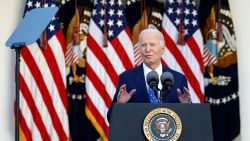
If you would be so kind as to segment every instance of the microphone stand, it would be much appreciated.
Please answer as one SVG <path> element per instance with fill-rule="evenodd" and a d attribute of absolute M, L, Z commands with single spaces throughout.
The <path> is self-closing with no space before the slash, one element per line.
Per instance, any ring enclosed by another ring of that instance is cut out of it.
<path fill-rule="evenodd" d="M 161 92 L 158 87 L 154 86 L 153 86 L 152 90 L 153 90 L 155 96 L 156 96 L 159 103 L 162 103 Z M 160 91 L 160 95 L 159 96 L 158 91 Z"/>
<path fill-rule="evenodd" d="M 166 91 L 166 96 L 168 96 L 170 91 L 172 87 L 170 86 L 163 86 L 161 90 L 160 91 L 160 95 L 158 99 L 159 99 L 159 103 L 162 103 L 163 101 L 163 92 Z"/>
<path fill-rule="evenodd" d="M 160 90 L 159 88 L 153 88 L 153 91 L 156 97 L 157 97 L 158 103 L 162 103 L 163 97 L 162 96 L 163 90 L 166 90 L 164 89 Z M 161 94 L 158 94 L 158 90 L 160 93 Z"/>
<path fill-rule="evenodd" d="M 162 103 L 163 97 L 162 98 L 163 92 L 163 90 L 160 90 L 159 101 L 159 103 Z"/>

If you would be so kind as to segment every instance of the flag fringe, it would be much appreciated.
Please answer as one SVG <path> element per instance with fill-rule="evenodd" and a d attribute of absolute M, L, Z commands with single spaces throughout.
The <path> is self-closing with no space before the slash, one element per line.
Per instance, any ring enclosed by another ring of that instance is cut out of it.
<path fill-rule="evenodd" d="M 103 130 L 98 123 L 91 112 L 86 105 L 85 109 L 86 115 L 96 129 L 97 131 L 100 135 L 103 141 L 108 141 L 108 138 L 105 134 Z"/>
<path fill-rule="evenodd" d="M 27 141 L 24 133 L 21 127 L 20 129 L 19 127 L 20 131 L 19 129 L 20 132 L 19 133 L 21 140 L 22 141 Z"/>

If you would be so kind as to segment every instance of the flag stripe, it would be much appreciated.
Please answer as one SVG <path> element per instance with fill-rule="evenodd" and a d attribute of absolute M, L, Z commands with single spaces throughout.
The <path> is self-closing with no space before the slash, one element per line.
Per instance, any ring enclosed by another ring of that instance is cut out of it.
<path fill-rule="evenodd" d="M 123 35 L 127 38 L 126 41 L 128 41 L 128 44 L 129 42 L 131 46 L 132 41 L 132 37 L 129 26 L 127 25 L 124 29 L 124 30 L 126 33 L 126 35 Z M 126 50 L 133 50 L 133 48 L 126 48 Z M 130 53 L 132 52 L 128 52 L 129 54 L 127 55 L 132 56 L 134 55 Z M 130 58 L 131 59 L 134 57 Z"/>
<path fill-rule="evenodd" d="M 26 85 L 25 81 L 21 74 L 20 77 L 20 90 L 22 93 L 22 95 L 26 102 L 30 110 L 31 109 L 32 109 L 31 114 L 32 112 L 33 119 L 36 125 L 37 126 L 43 140 L 45 140 L 49 141 L 50 139 L 48 132 L 46 130 L 45 125 L 44 125 L 41 117 L 39 112 L 37 108 L 34 100 L 31 95 L 32 95 L 27 87 L 27 83 Z"/>
<path fill-rule="evenodd" d="M 161 62 L 163 66 L 169 67 L 169 65 L 166 65 L 168 64 L 164 61 L 165 60 L 161 58 Z"/>
<path fill-rule="evenodd" d="M 209 64 L 214 64 L 218 61 L 214 58 L 211 58 L 208 63 Z"/>
<path fill-rule="evenodd" d="M 209 50 L 207 47 L 204 47 L 204 51 L 203 49 L 204 53 L 204 57 L 203 60 L 204 66 L 207 66 L 217 63 L 218 60 L 217 59 Z"/>
<path fill-rule="evenodd" d="M 208 55 L 207 61 L 206 59 L 207 64 L 210 64 L 210 61 L 214 59 L 210 57 L 213 55 L 209 54 L 211 55 Z"/>
<path fill-rule="evenodd" d="M 60 140 L 66 140 L 67 138 L 66 134 L 63 129 L 64 129 L 61 123 L 57 114 L 50 95 L 49 92 L 48 87 L 47 89 L 45 82 L 44 84 L 43 76 L 38 67 L 32 55 L 28 49 L 27 47 L 23 48 L 22 53 L 21 51 L 22 56 L 26 56 L 23 58 L 30 70 L 34 70 L 31 72 L 36 82 L 39 89 L 43 95 L 43 99 L 46 104 L 48 110 L 53 122 L 52 121 L 54 128 L 55 128 L 58 135 L 60 135 Z"/>
<path fill-rule="evenodd" d="M 24 88 L 30 91 L 35 102 L 37 109 L 38 109 L 41 116 L 44 124 L 47 129 L 47 131 L 49 134 L 52 140 L 54 140 L 52 139 L 58 140 L 58 136 L 52 124 L 52 120 L 49 114 L 46 104 L 43 99 L 42 96 L 42 95 L 37 85 L 35 80 L 34 79 L 30 70 L 25 62 L 26 61 L 21 61 L 22 63 L 20 66 L 20 72 L 23 77 L 25 80 L 27 88 Z M 37 47 L 34 45 L 33 47 L 32 45 L 28 47 L 31 48 Z M 27 110 L 28 109 L 22 108 L 20 109 L 25 110 Z M 45 62 L 43 61 L 39 61 L 39 63 Z M 20 89 L 23 89 L 21 86 Z M 34 108 L 30 109 L 32 111 L 33 109 Z M 22 60 L 24 59 L 22 58 L 21 58 Z M 37 54 L 36 56 L 38 56 Z M 25 111 L 24 113 L 26 113 Z"/>
<path fill-rule="evenodd" d="M 89 45 L 88 46 L 89 48 L 87 49 L 89 49 L 95 54 L 99 54 L 97 55 L 96 56 L 96 57 L 101 63 L 104 67 L 114 85 L 116 85 L 118 82 L 118 75 L 115 70 L 112 64 L 105 54 L 101 48 L 92 37 L 93 36 L 89 35 L 87 40 L 88 40 Z"/>
<path fill-rule="evenodd" d="M 70 56 L 72 55 L 73 51 L 74 50 L 70 49 L 69 45 L 66 50 L 66 54 L 68 54 L 68 56 L 66 55 L 65 59 L 66 57 L 66 61 L 69 60 L 71 60 Z"/>
<path fill-rule="evenodd" d="M 115 38 L 112 42 L 112 45 L 116 52 L 116 54 L 119 54 L 119 57 L 122 63 L 125 68 L 125 69 L 129 69 L 133 67 L 132 63 L 130 61 L 126 61 L 126 60 L 130 60 L 126 53 L 126 52 L 118 39 L 119 38 Z"/>
<path fill-rule="evenodd" d="M 24 117 L 21 110 L 19 108 L 19 114 L 20 126 L 24 134 L 25 140 L 26 141 L 32 141 L 32 136 L 31 132 L 28 127 L 27 125 Z"/>
<path fill-rule="evenodd" d="M 141 60 L 139 57 L 135 59 L 135 62 L 138 62 L 134 64 L 136 64 L 142 61 Z"/>
<path fill-rule="evenodd" d="M 87 50 L 87 56 L 88 60 L 92 60 L 88 62 L 87 62 L 90 67 L 91 65 L 92 70 L 94 70 L 95 75 L 100 79 L 103 85 L 105 86 L 106 90 L 108 93 L 111 99 L 113 97 L 113 93 L 116 89 L 116 87 L 111 80 L 111 79 L 108 75 L 106 71 L 102 65 L 96 57 L 94 53 L 90 50 Z M 88 71 L 88 68 L 86 68 L 86 71 Z M 97 70 L 103 70 L 101 71 L 95 71 Z M 110 84 L 108 85 L 104 85 L 105 84 Z M 93 66 L 95 67 L 92 67 Z"/>
<path fill-rule="evenodd" d="M 23 97 L 22 93 L 20 91 L 20 95 L 21 94 L 19 98 L 20 98 L 20 105 L 21 103 L 20 107 L 22 108 L 22 113 L 26 113 L 22 115 L 24 118 L 26 122 L 26 124 L 29 129 L 32 133 L 31 136 L 32 138 L 36 138 L 38 140 L 42 140 L 42 138 L 37 126 L 35 124 L 34 117 L 33 119 L 32 114 L 30 110 L 31 109 L 29 109 L 27 104 Z"/>
<path fill-rule="evenodd" d="M 138 48 L 137 51 L 134 52 L 135 58 L 140 56 L 140 52 Z"/>
<path fill-rule="evenodd" d="M 65 59 L 66 57 L 65 63 L 66 61 L 66 66 L 70 66 L 72 64 L 76 64 L 78 61 L 78 56 L 73 50 L 71 46 L 71 45 L 70 43 L 68 47 L 67 48 L 66 55 Z"/>
<path fill-rule="evenodd" d="M 86 75 L 87 75 L 90 81 L 95 82 L 94 85 L 95 89 L 97 90 L 100 95 L 105 101 L 104 101 L 106 105 L 106 107 L 109 107 L 112 100 L 111 99 L 108 93 L 105 88 L 105 85 L 104 85 L 96 74 L 94 70 L 92 68 L 88 63 L 86 63 L 86 67 L 88 70 Z"/>
<path fill-rule="evenodd" d="M 98 110 L 96 107 L 95 103 L 94 105 L 90 97 L 88 97 L 89 95 L 88 93 L 86 98 L 90 99 L 87 101 L 86 102 L 87 105 L 89 105 L 88 107 L 92 114 L 95 115 L 95 120 L 98 121 L 99 126 L 102 127 L 102 128 L 104 132 L 106 137 L 108 137 L 109 129 L 102 115 Z"/>
<path fill-rule="evenodd" d="M 49 69 L 48 68 L 49 72 L 45 75 L 50 77 L 44 77 L 46 81 L 47 87 L 50 92 L 53 101 L 54 106 L 59 118 L 61 123 L 62 123 L 63 129 L 68 129 L 68 121 L 63 117 L 67 117 L 68 109 L 66 93 L 65 88 L 66 90 L 66 79 L 62 76 L 66 76 L 66 70 L 60 71 L 58 65 L 64 66 L 65 62 L 63 53 L 62 48 L 60 48 L 60 45 L 57 45 L 58 43 L 54 35 L 55 40 L 51 39 L 47 48 L 46 51 L 42 51 L 43 54 L 47 64 Z M 67 131 L 69 130 L 65 130 L 66 134 L 70 134 Z M 37 63 L 40 60 L 36 60 Z M 65 132 L 61 132 L 62 135 Z M 56 54 L 60 54 L 61 55 L 56 55 Z M 62 51 L 61 53 L 58 52 Z"/>
<path fill-rule="evenodd" d="M 61 53 L 64 55 L 66 52 L 65 37 L 64 39 L 63 33 L 61 29 L 59 29 L 56 33 L 55 35 L 57 40 L 58 40 L 60 44 L 60 46 L 57 46 L 62 48 L 60 50 L 64 51 Z"/>
<path fill-rule="evenodd" d="M 186 76 L 189 82 L 193 88 L 195 88 L 194 90 L 202 103 L 203 101 L 204 103 L 204 99 L 202 91 L 200 87 L 200 85 L 198 81 L 190 68 L 182 54 L 177 48 L 174 42 L 173 41 L 165 31 L 166 30 L 162 30 L 162 32 L 165 38 L 166 46 L 171 53 L 175 55 L 174 56 L 179 65 L 180 64 L 181 64 L 180 66 L 182 70 Z"/>
<path fill-rule="evenodd" d="M 88 91 L 92 94 L 87 96 L 89 97 L 87 98 L 91 98 L 87 100 L 91 100 L 92 102 L 95 106 L 95 107 L 101 115 L 107 126 L 109 125 L 109 121 L 108 123 L 106 116 L 107 117 L 108 106 L 107 108 L 105 104 L 105 99 L 102 99 L 102 97 L 100 97 L 100 95 L 96 89 L 95 89 L 93 81 L 92 83 L 88 77 L 86 77 L 86 82 L 88 82 L 87 86 L 90 87 L 88 88 L 87 87 Z M 95 112 L 92 114 L 95 115 Z M 91 88 L 90 90 L 89 88 L 90 88 Z"/>
<path fill-rule="evenodd" d="M 58 66 L 58 62 L 57 64 L 56 59 L 52 51 L 50 46 L 48 46 L 46 51 L 42 51 L 43 54 L 45 59 L 46 59 L 46 64 L 47 62 L 49 69 L 50 67 L 49 71 L 50 69 L 53 79 L 54 83 L 56 86 L 60 97 L 63 104 L 63 109 L 64 107 L 67 113 L 68 104 L 67 106 L 67 98 L 65 96 L 66 94 L 64 81 L 62 78 L 62 75 L 58 72 L 60 72 L 60 70 Z M 58 56 L 57 58 L 59 58 Z"/>
<path fill-rule="evenodd" d="M 117 36 L 117 40 L 118 38 L 120 43 L 121 43 L 121 47 L 122 47 L 126 56 L 129 56 L 127 57 L 121 58 L 121 61 L 124 61 L 128 63 L 129 65 L 130 63 L 129 67 L 126 67 L 124 66 L 125 69 L 129 69 L 133 68 L 133 64 L 134 65 L 131 61 L 126 61 L 129 60 L 134 60 L 133 48 L 134 47 L 130 48 L 127 47 L 132 45 L 132 43 L 130 39 L 132 37 L 128 36 L 130 35 L 129 26 L 128 26 Z M 115 47 L 114 45 L 113 47 Z"/>
<path fill-rule="evenodd" d="M 197 43 L 193 37 L 190 37 L 187 41 L 188 46 L 194 55 L 194 56 L 199 64 L 200 70 L 202 74 L 204 73 L 204 69 L 203 60 L 202 53 L 199 49 L 199 47 Z"/>
<path fill-rule="evenodd" d="M 61 69 L 60 66 L 65 66 L 65 54 L 64 54 L 66 50 L 65 49 L 65 44 L 63 40 L 60 38 L 63 38 L 62 33 L 62 32 L 60 29 L 48 42 L 53 53 L 53 55 L 55 59 L 58 72 L 60 72 L 61 76 L 62 77 L 58 80 L 61 80 L 60 84 L 63 83 L 64 85 L 64 90 L 66 89 L 66 69 Z M 64 105 L 67 105 L 67 98 L 63 95 L 66 98 L 63 98 L 61 99 L 66 99 L 66 104 L 65 101 L 63 101 Z M 66 91 L 63 92 L 62 90 L 59 90 L 63 93 L 65 92 L 66 94 Z M 66 108 L 67 110 L 67 107 Z"/>
<path fill-rule="evenodd" d="M 67 65 L 70 61 L 71 63 L 72 58 L 70 57 L 73 53 L 72 49 L 67 48 L 66 54 L 69 54 L 67 55 L 66 56 L 66 63 Z"/>
<path fill-rule="evenodd" d="M 102 99 L 102 97 L 100 97 L 100 95 L 96 89 L 95 90 L 94 84 L 87 76 L 86 78 L 86 82 L 88 82 L 88 84 L 86 86 L 88 86 L 88 88 L 86 87 L 86 88 L 88 91 L 89 92 L 92 94 L 87 96 L 91 99 L 87 99 L 90 100 L 91 100 L 93 104 L 94 104 L 96 109 L 98 110 L 102 117 L 105 121 L 106 125 L 108 126 L 109 124 L 106 117 L 107 117 L 108 106 L 107 108 L 105 104 L 105 99 Z M 94 115 L 96 114 L 94 113 L 93 113 Z"/>
<path fill-rule="evenodd" d="M 135 44 L 133 49 L 134 53 L 134 64 L 135 66 L 139 66 L 143 61 L 141 55 L 140 56 L 139 46 L 138 48 L 137 44 Z"/>
<path fill-rule="evenodd" d="M 54 56 L 51 51 L 51 48 L 48 44 L 47 46 L 46 53 L 50 54 L 48 56 L 44 55 L 44 52 L 46 52 L 42 50 L 36 45 L 38 44 L 33 44 L 33 46 L 31 46 L 28 48 L 30 52 L 34 53 L 34 52 L 38 55 L 33 55 L 33 58 L 36 63 L 38 67 L 38 70 L 42 70 L 41 71 L 45 77 L 43 77 L 44 83 L 46 86 L 48 90 L 52 100 L 55 99 L 53 103 L 53 105 L 55 108 L 57 114 L 60 119 L 61 123 L 62 123 L 63 129 L 68 129 L 68 125 L 66 119 L 65 121 L 64 117 L 67 117 L 67 112 L 62 102 L 63 101 L 58 99 L 60 99 L 60 95 L 65 97 L 66 93 L 65 91 L 61 91 L 64 93 L 59 93 L 59 90 L 65 90 L 65 85 L 63 84 L 63 80 L 61 79 L 59 79 L 61 75 L 60 76 L 60 72 L 57 66 L 57 64 L 53 64 Z M 56 75 L 58 75 L 59 78 L 54 78 L 57 79 L 56 81 L 52 78 Z M 61 83 L 62 86 L 58 88 L 56 84 L 58 83 Z M 62 55 L 61 56 L 62 61 L 64 57 L 63 55 Z M 55 49 L 59 51 L 57 52 L 58 54 L 60 50 L 59 49 Z M 55 45 L 54 48 L 56 48 Z M 59 57 L 60 56 L 56 57 L 59 58 Z M 52 64 L 52 65 L 50 64 L 51 62 Z M 59 82 L 58 82 L 59 80 L 61 81 Z M 64 101 L 67 102 L 67 100 Z M 65 130 L 66 132 L 68 131 L 66 130 Z"/>

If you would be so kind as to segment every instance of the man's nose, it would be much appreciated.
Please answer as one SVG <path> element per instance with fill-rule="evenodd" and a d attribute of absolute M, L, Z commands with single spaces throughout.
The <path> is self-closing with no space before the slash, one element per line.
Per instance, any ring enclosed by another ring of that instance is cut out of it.
<path fill-rule="evenodd" d="M 148 44 L 147 43 L 145 50 L 147 52 L 151 51 L 151 46 Z"/>

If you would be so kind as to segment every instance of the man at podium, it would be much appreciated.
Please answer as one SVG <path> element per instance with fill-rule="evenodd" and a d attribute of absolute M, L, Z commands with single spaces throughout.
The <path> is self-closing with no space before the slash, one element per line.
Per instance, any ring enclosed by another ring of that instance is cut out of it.
<path fill-rule="evenodd" d="M 108 120 L 110 120 L 111 113 L 112 109 L 114 103 L 176 103 L 191 103 L 191 98 L 188 89 L 187 81 L 186 77 L 182 74 L 166 67 L 162 65 L 161 61 L 161 57 L 164 53 L 165 43 L 164 37 L 160 31 L 156 29 L 145 29 L 140 32 L 139 38 L 139 49 L 143 60 L 143 64 L 135 68 L 126 71 L 119 75 L 119 83 L 110 108 L 108 112 Z"/>

